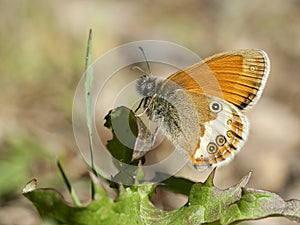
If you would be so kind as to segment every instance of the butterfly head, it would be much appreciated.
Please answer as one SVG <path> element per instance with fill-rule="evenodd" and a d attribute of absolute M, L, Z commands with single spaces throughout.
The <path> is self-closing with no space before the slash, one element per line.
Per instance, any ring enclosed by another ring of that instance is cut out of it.
<path fill-rule="evenodd" d="M 156 78 L 145 75 L 141 77 L 137 80 L 136 86 L 136 90 L 137 88 L 138 93 L 144 97 L 152 97 L 156 93 L 157 87 L 157 80 Z"/>

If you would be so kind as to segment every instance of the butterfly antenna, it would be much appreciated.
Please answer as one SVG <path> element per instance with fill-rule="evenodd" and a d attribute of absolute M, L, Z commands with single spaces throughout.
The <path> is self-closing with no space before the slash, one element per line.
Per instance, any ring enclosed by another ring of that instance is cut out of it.
<path fill-rule="evenodd" d="M 148 59 L 147 58 L 143 48 L 141 46 L 137 47 L 139 48 L 143 55 L 147 65 L 147 70 L 148 68 L 149 75 L 151 75 L 151 71 Z"/>

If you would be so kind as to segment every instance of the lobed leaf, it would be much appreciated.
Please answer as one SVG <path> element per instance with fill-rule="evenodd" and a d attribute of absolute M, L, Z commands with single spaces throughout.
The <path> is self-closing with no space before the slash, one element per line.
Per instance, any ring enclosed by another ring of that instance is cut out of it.
<path fill-rule="evenodd" d="M 159 225 L 176 224 L 180 225 L 185 224 L 189 225 L 194 224 L 208 224 L 212 225 L 221 224 L 221 225 L 234 224 L 247 220 L 254 220 L 272 216 L 280 216 L 298 222 L 300 221 L 300 200 L 295 200 L 285 201 L 276 194 L 270 192 L 248 188 L 244 188 L 250 178 L 251 172 L 246 176 L 237 184 L 225 190 L 219 189 L 213 185 L 213 178 L 215 173 L 214 170 L 204 183 L 197 183 L 193 185 L 190 191 L 188 204 L 176 210 L 170 211 L 164 211 L 154 206 L 149 197 L 154 193 L 156 185 L 152 184 L 145 184 L 137 186 L 125 187 L 121 186 L 119 194 L 115 202 L 110 199 L 94 177 L 92 182 L 97 186 L 95 189 L 97 198 L 85 207 L 72 206 L 65 202 L 62 196 L 56 191 L 52 189 L 32 189 L 36 185 L 28 184 L 30 188 L 24 188 L 24 196 L 33 202 L 39 213 L 43 219 L 52 219 L 58 223 L 67 224 L 92 225 L 97 224 L 127 224 L 155 224 Z"/>

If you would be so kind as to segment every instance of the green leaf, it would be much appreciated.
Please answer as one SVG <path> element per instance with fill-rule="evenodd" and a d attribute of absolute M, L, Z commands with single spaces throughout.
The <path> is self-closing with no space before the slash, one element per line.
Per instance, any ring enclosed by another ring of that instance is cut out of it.
<path fill-rule="evenodd" d="M 230 224 L 235 221 L 258 219 L 268 217 L 274 216 L 281 217 L 285 217 L 295 222 L 300 222 L 300 200 L 294 200 L 284 201 L 281 197 L 274 193 L 250 188 L 244 188 L 242 198 L 236 203 L 231 205 L 228 209 L 228 214 L 221 219 L 222 224 Z"/>
<path fill-rule="evenodd" d="M 154 207 L 149 199 L 149 195 L 153 193 L 154 187 L 153 185 L 143 185 L 138 187 L 128 188 L 121 188 L 120 194 L 114 203 L 105 193 L 101 187 L 99 190 L 99 184 L 95 184 L 97 188 L 95 188 L 97 198 L 85 207 L 81 207 L 69 205 L 57 191 L 53 189 L 33 189 L 26 187 L 22 190 L 28 190 L 23 193 L 25 197 L 26 197 L 34 204 L 43 220 L 50 219 L 62 224 L 90 225 L 99 224 L 107 225 L 114 224 L 143 224 L 140 211 L 147 211 L 147 208 Z M 31 187 L 35 186 L 33 181 L 26 185 Z M 96 179 L 94 176 L 93 181 L 95 183 Z"/>
<path fill-rule="evenodd" d="M 190 206 L 201 206 L 205 209 L 203 214 L 205 223 L 230 224 L 246 220 L 254 220 L 272 216 L 283 216 L 291 220 L 299 221 L 300 217 L 300 201 L 298 200 L 285 201 L 277 195 L 277 194 L 265 191 L 246 188 L 245 187 L 249 180 L 252 173 L 250 173 L 242 179 L 240 183 L 226 190 L 221 190 L 214 186 L 213 183 L 214 171 L 212 173 L 204 184 L 195 184 L 192 189 L 189 198 Z"/>
<path fill-rule="evenodd" d="M 170 190 L 174 192 L 186 195 L 189 195 L 191 189 L 195 182 L 189 180 L 181 177 L 177 177 L 171 176 L 167 174 L 156 174 L 154 180 L 162 180 L 164 181 L 162 182 L 159 187 Z M 164 180 L 161 178 L 165 178 L 163 177 L 167 177 L 168 178 Z"/>
<path fill-rule="evenodd" d="M 213 185 L 213 180 L 215 173 L 215 169 L 203 184 L 202 183 L 193 185 L 189 197 L 189 201 L 190 205 L 203 206 L 205 210 L 203 215 L 206 222 L 213 222 L 217 220 L 217 218 L 221 218 L 224 216 L 223 213 L 226 212 L 227 207 L 241 199 L 242 193 L 242 188 L 247 184 L 249 179 L 250 179 L 251 173 L 250 173 L 242 179 L 240 183 L 236 185 L 225 190 L 221 190 Z"/>
<path fill-rule="evenodd" d="M 138 126 L 138 122 L 142 125 L 142 121 L 136 117 L 133 111 L 125 107 L 122 106 L 112 110 L 107 114 L 105 118 L 106 122 L 105 122 L 104 126 L 112 130 L 113 138 L 109 140 L 106 147 L 110 151 L 111 155 L 115 158 L 114 163 L 120 172 L 112 178 L 113 181 L 118 182 L 129 184 L 134 184 L 135 180 L 134 178 L 137 172 L 139 161 L 144 162 L 144 157 L 137 159 L 133 160 L 134 149 L 137 135 L 139 131 Z"/>
<path fill-rule="evenodd" d="M 106 122 L 105 122 L 104 126 L 112 130 L 113 134 L 113 139 L 108 142 L 107 147 L 110 152 L 114 158 L 122 162 L 127 164 L 131 163 L 135 142 L 138 132 L 138 128 L 136 124 L 136 119 L 134 114 L 131 110 L 127 108 L 122 106 L 115 109 L 111 110 L 105 118 Z"/>
<path fill-rule="evenodd" d="M 225 190 L 221 190 L 213 185 L 214 171 L 204 183 L 198 183 L 193 185 L 190 192 L 188 204 L 176 210 L 170 211 L 166 211 L 159 209 L 153 205 L 149 198 L 154 192 L 155 184 L 145 184 L 126 188 L 121 185 L 119 194 L 114 203 L 107 195 L 105 191 L 100 185 L 96 177 L 92 177 L 93 183 L 97 186 L 95 187 L 97 198 L 85 207 L 78 207 L 67 204 L 59 193 L 52 189 L 34 189 L 35 185 L 29 183 L 30 188 L 24 188 L 24 194 L 28 199 L 32 201 L 43 219 L 49 218 L 59 223 L 68 224 L 90 225 L 99 224 L 117 224 L 121 225 L 136 224 L 154 224 L 161 225 L 176 224 L 180 225 L 185 224 L 189 225 L 194 224 L 224 225 L 236 223 L 247 220 L 252 220 L 259 219 L 271 216 L 282 216 L 295 221 L 300 221 L 300 200 L 295 200 L 285 201 L 276 194 L 269 192 L 247 188 L 245 186 L 250 178 L 251 172 L 246 176 L 237 184 Z"/>
<path fill-rule="evenodd" d="M 112 208 L 114 202 L 104 194 L 101 194 L 101 200 L 95 200 L 85 207 L 72 206 L 67 203 L 63 198 L 56 190 L 52 189 L 36 189 L 31 191 L 23 193 L 35 206 L 43 220 L 52 219 L 58 223 L 65 224 L 87 225 L 88 224 L 115 224 L 114 220 L 115 221 L 118 215 Z"/>

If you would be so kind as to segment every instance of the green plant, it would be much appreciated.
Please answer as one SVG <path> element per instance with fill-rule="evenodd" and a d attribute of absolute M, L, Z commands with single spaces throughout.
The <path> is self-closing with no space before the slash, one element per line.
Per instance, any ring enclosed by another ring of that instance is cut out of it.
<path fill-rule="evenodd" d="M 245 188 L 250 178 L 251 172 L 237 184 L 225 190 L 221 190 L 213 185 L 213 180 L 216 173 L 215 169 L 203 183 L 196 183 L 186 179 L 172 176 L 160 183 L 148 183 L 138 184 L 143 177 L 143 172 L 140 166 L 144 158 L 131 162 L 133 150 L 124 146 L 118 139 L 111 124 L 111 120 L 124 120 L 124 114 L 129 120 L 130 127 L 136 136 L 138 131 L 137 119 L 132 111 L 125 107 L 120 107 L 109 112 L 106 118 L 105 126 L 113 132 L 113 138 L 107 146 L 113 156 L 120 161 L 134 165 L 137 171 L 115 164 L 121 172 L 111 179 L 107 179 L 107 176 L 97 174 L 93 164 L 90 174 L 92 185 L 92 200 L 87 206 L 82 206 L 58 161 L 58 165 L 73 199 L 75 205 L 68 204 L 56 190 L 47 188 L 37 188 L 37 181 L 34 179 L 27 184 L 23 190 L 23 194 L 34 204 L 40 215 L 45 220 L 49 219 L 57 224 L 74 224 L 83 225 L 106 224 L 156 224 L 160 225 L 171 224 L 208 224 L 215 225 L 236 224 L 242 221 L 251 220 L 274 216 L 282 216 L 300 223 L 300 200 L 285 201 L 275 193 L 249 188 Z M 158 208 L 150 201 L 150 196 L 155 193 L 156 188 L 164 188 L 188 196 L 188 203 L 174 211 L 165 211 Z M 87 53 L 86 93 L 86 111 L 90 142 L 92 143 L 91 112 L 92 75 L 91 62 L 91 32 L 90 34 Z M 115 201 L 110 198 L 100 183 L 100 179 L 108 183 L 117 190 L 117 197 Z M 118 176 L 125 177 L 130 185 L 124 185 L 115 183 L 110 180 L 117 180 Z M 93 156 L 92 145 L 90 145 L 91 158 Z M 130 176 L 134 171 L 137 176 Z M 164 176 L 164 174 L 157 174 L 157 176 Z"/>

